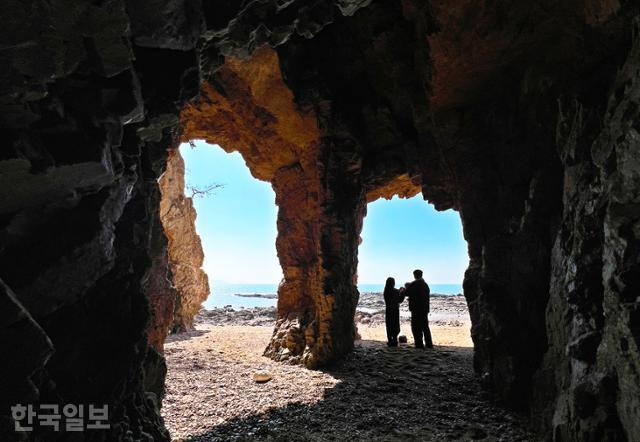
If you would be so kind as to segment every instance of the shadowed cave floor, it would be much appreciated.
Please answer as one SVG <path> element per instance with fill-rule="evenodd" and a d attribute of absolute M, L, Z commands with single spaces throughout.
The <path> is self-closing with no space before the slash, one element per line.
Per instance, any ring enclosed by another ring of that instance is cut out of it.
<path fill-rule="evenodd" d="M 481 390 L 472 370 L 472 348 L 463 346 L 443 345 L 442 342 L 468 344 L 468 328 L 432 327 L 436 350 L 422 351 L 407 347 L 388 349 L 384 341 L 383 327 L 359 327 L 363 340 L 357 342 L 355 351 L 340 365 L 328 371 L 314 371 L 275 362 L 261 356 L 273 328 L 265 326 L 215 326 L 200 323 L 195 331 L 170 337 L 165 347 L 168 365 L 167 392 L 162 412 L 174 441 L 231 441 L 236 440 L 295 441 L 421 441 L 444 440 L 524 441 L 535 440 L 526 429 L 524 420 L 492 403 Z M 264 385 L 253 382 L 252 375 L 258 370 L 268 371 L 274 378 Z M 403 324 L 403 334 L 407 332 L 407 325 Z"/>

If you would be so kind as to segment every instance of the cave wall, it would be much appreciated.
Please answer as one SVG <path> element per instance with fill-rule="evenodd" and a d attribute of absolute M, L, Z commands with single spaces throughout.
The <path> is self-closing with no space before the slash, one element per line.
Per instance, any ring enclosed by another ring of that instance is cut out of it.
<path fill-rule="evenodd" d="M 0 84 L 0 119 L 5 138 L 0 152 L 1 218 L 0 276 L 3 281 L 2 337 L 8 340 L 3 348 L 0 435 L 1 440 L 67 440 L 68 434 L 41 427 L 24 434 L 14 433 L 9 406 L 17 403 L 42 404 L 108 404 L 111 429 L 84 433 L 86 440 L 168 440 L 158 409 L 164 382 L 162 357 L 148 343 L 147 330 L 153 310 L 148 302 L 174 296 L 168 286 L 165 236 L 160 225 L 158 177 L 164 172 L 167 148 L 175 144 L 174 128 L 181 102 L 189 97 L 189 69 L 196 73 L 194 91 L 198 86 L 193 39 L 182 39 L 183 32 L 200 33 L 200 19 L 192 21 L 185 6 L 173 3 L 163 11 L 182 23 L 179 29 L 163 29 L 167 16 L 151 24 L 133 2 L 111 1 L 102 4 L 34 1 L 4 3 Z M 168 68 L 158 71 L 159 60 L 173 59 Z M 150 273 L 152 261 L 165 272 Z"/>
<path fill-rule="evenodd" d="M 277 249 L 285 277 L 279 289 L 277 323 L 266 356 L 315 368 L 336 361 L 353 347 L 357 248 L 367 203 L 378 198 L 419 193 L 439 210 L 453 208 L 460 213 L 471 258 L 463 286 L 469 304 L 478 380 L 507 405 L 529 411 L 543 438 L 559 440 L 633 440 L 639 436 L 639 201 L 638 7 L 636 3 L 599 0 L 531 3 L 522 1 L 389 1 L 197 2 L 156 0 L 146 3 L 112 0 L 97 4 L 33 1 L 9 1 L 0 57 L 0 123 L 6 136 L 0 155 L 0 292 L 3 356 L 16 363 L 1 365 L 0 430 L 14 437 L 8 406 L 14 403 L 108 403 L 111 411 L 111 431 L 85 434 L 92 440 L 168 440 L 159 412 L 164 385 L 162 346 L 168 330 L 176 324 L 187 326 L 198 303 L 176 305 L 181 280 L 200 297 L 205 285 L 198 254 L 186 273 L 180 273 L 181 254 L 170 251 L 186 233 L 195 246 L 194 213 L 180 188 L 181 173 L 175 150 L 180 142 L 198 138 L 241 153 L 254 177 L 271 182 L 279 209 Z M 162 188 L 184 207 L 179 213 L 163 212 Z M 37 430 L 31 439 L 64 440 L 64 435 Z"/>
<path fill-rule="evenodd" d="M 547 326 L 550 339 L 550 349 L 544 360 L 543 369 L 556 387 L 556 405 L 550 418 L 556 439 L 617 440 L 624 434 L 632 441 L 640 434 L 639 421 L 640 405 L 638 401 L 640 380 L 638 369 L 638 233 L 638 121 L 640 41 L 636 21 L 631 46 L 625 61 L 616 72 L 605 99 L 597 105 L 581 98 L 563 101 L 558 123 L 558 146 L 565 172 L 563 192 L 563 221 L 552 250 L 552 271 L 550 299 L 547 309 Z"/>
<path fill-rule="evenodd" d="M 638 5 L 588 2 L 583 5 L 567 4 L 550 6 L 555 13 L 540 15 L 536 28 L 523 27 L 522 10 L 510 9 L 498 14 L 479 8 L 461 15 L 475 18 L 475 28 L 458 19 L 462 11 L 447 7 L 444 17 L 439 13 L 441 30 L 429 37 L 436 72 L 433 79 L 434 133 L 440 171 L 425 168 L 422 194 L 436 202 L 449 199 L 460 212 L 469 249 L 470 265 L 465 275 L 464 288 L 471 314 L 475 369 L 485 385 L 508 404 L 528 411 L 545 438 L 557 440 L 634 440 L 637 436 L 638 407 L 634 398 L 637 382 L 637 358 L 627 344 L 633 329 L 628 322 L 636 308 L 619 294 L 633 284 L 623 269 L 633 268 L 638 238 L 631 235 L 635 209 L 633 180 L 626 167 L 635 168 L 629 136 L 635 110 L 632 73 L 637 63 L 635 25 Z M 622 209 L 613 216 L 624 239 L 607 239 L 609 206 Z M 519 26 L 521 38 L 504 40 L 511 26 Z M 477 49 L 470 57 L 459 50 L 466 47 Z M 537 7 L 530 4 L 528 12 L 535 16 Z M 623 153 L 624 161 L 616 161 L 618 149 Z M 464 77 L 459 69 L 475 73 Z"/>

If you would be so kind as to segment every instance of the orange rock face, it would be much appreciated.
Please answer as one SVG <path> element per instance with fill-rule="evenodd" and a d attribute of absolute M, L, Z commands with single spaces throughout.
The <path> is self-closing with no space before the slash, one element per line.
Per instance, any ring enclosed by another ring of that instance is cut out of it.
<path fill-rule="evenodd" d="M 367 192 L 367 203 L 372 202 L 380 198 L 390 199 L 395 196 L 402 198 L 411 198 L 419 194 L 421 190 L 420 184 L 413 182 L 408 174 L 403 174 L 397 176 L 379 187 L 376 187 Z"/>
<path fill-rule="evenodd" d="M 171 272 L 173 285 L 177 291 L 177 295 L 171 328 L 175 330 L 184 330 L 192 327 L 195 314 L 200 310 L 202 302 L 206 299 L 209 293 L 208 277 L 201 267 L 203 263 L 204 256 L 200 239 L 195 229 L 196 214 L 191 198 L 185 197 L 184 192 L 184 162 L 178 150 L 172 150 L 169 155 L 166 171 L 159 181 L 162 198 L 160 204 L 160 215 L 163 227 L 168 240 L 169 267 Z"/>
<path fill-rule="evenodd" d="M 182 114 L 182 140 L 203 139 L 228 151 L 240 151 L 254 177 L 272 183 L 278 207 L 278 234 L 276 245 L 284 277 L 279 289 L 278 318 L 273 340 L 265 354 L 275 359 L 314 366 L 328 362 L 343 346 L 345 350 L 353 344 L 354 328 L 352 320 L 342 321 L 344 330 L 334 327 L 336 313 L 353 317 L 358 294 L 355 285 L 356 260 L 351 259 L 348 265 L 328 265 L 341 256 L 351 257 L 352 253 L 342 254 L 341 249 L 356 250 L 365 206 L 363 192 L 359 193 L 354 201 L 355 211 L 348 214 L 349 220 L 338 218 L 333 210 L 328 209 L 336 198 L 335 191 L 326 185 L 325 169 L 320 166 L 325 147 L 315 114 L 307 109 L 300 109 L 282 78 L 276 52 L 266 47 L 257 50 L 249 60 L 228 59 L 211 84 L 203 86 L 201 98 L 185 108 Z M 347 287 L 332 287 L 330 281 L 345 279 L 335 277 L 335 271 L 345 271 L 350 275 L 345 280 L 353 282 Z M 354 227 L 345 235 L 344 223 Z"/>
<path fill-rule="evenodd" d="M 315 167 L 314 160 L 317 156 L 320 134 L 316 120 L 312 113 L 297 108 L 290 90 L 284 83 L 281 75 L 276 52 L 267 46 L 259 49 L 247 60 L 229 58 L 217 74 L 215 84 L 206 84 L 202 86 L 201 96 L 197 101 L 186 106 L 181 115 L 183 140 L 203 139 L 212 144 L 219 144 L 226 152 L 240 151 L 254 177 L 271 182 L 280 169 L 299 164 L 308 170 Z"/>

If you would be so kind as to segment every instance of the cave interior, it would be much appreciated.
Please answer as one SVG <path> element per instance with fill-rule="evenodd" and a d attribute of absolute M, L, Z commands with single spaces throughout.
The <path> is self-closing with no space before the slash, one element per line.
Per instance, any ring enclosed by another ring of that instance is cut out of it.
<path fill-rule="evenodd" d="M 438 210 L 454 209 L 460 214 L 470 259 L 463 283 L 472 325 L 477 381 L 507 406 L 527 414 L 542 440 L 569 441 L 640 440 L 640 6 L 631 0 L 524 1 L 520 0 L 310 0 L 198 1 L 181 0 L 68 2 L 63 0 L 7 0 L 0 55 L 0 123 L 6 136 L 0 156 L 0 336 L 3 358 L 0 376 L 0 433 L 14 437 L 10 406 L 17 403 L 104 403 L 110 406 L 110 431 L 85 434 L 88 440 L 171 440 L 160 416 L 166 369 L 161 347 L 169 331 L 189 328 L 208 288 L 200 251 L 190 257 L 191 269 L 183 274 L 174 264 L 184 258 L 183 239 L 195 235 L 193 206 L 184 199 L 184 166 L 176 152 L 180 143 L 198 138 L 241 153 L 254 177 L 272 183 L 278 207 L 276 247 L 285 278 L 278 292 L 277 323 L 265 355 L 281 362 L 320 368 L 338 361 L 353 348 L 358 244 L 367 203 L 383 197 L 420 195 Z M 28 440 L 51 440 L 36 432 Z"/>

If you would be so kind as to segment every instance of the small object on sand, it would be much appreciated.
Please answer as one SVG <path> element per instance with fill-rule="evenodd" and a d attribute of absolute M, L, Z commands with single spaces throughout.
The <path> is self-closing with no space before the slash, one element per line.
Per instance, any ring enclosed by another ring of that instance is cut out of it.
<path fill-rule="evenodd" d="M 407 343 L 407 337 L 405 335 L 401 335 L 399 336 L 398 337 L 398 342 L 401 343 Z"/>
<path fill-rule="evenodd" d="M 263 371 L 258 371 L 253 374 L 253 378 L 255 382 L 260 383 L 265 383 L 271 380 L 272 379 L 272 375 L 267 372 Z"/>

